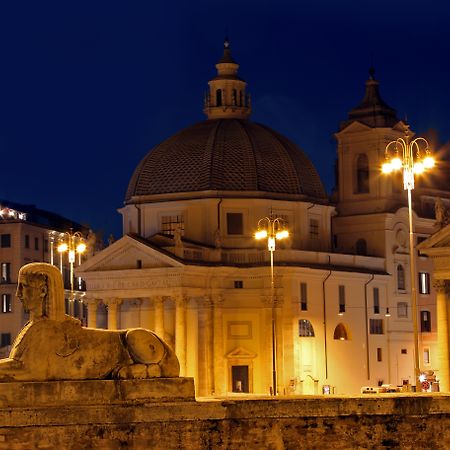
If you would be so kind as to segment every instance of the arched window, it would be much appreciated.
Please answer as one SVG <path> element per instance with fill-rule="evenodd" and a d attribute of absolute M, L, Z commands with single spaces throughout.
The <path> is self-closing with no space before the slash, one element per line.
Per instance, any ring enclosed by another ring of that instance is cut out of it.
<path fill-rule="evenodd" d="M 310 321 L 305 319 L 301 319 L 300 321 L 299 319 L 299 337 L 313 337 L 315 336 L 313 327 Z"/>
<path fill-rule="evenodd" d="M 216 92 L 216 106 L 222 106 L 222 91 L 221 89 L 217 89 Z"/>
<path fill-rule="evenodd" d="M 235 106 L 237 105 L 237 91 L 238 90 L 234 89 L 232 91 L 232 105 Z"/>
<path fill-rule="evenodd" d="M 334 339 L 337 340 L 347 340 L 349 339 L 347 331 L 345 326 L 341 323 L 339 323 L 336 327 L 334 331 Z"/>
<path fill-rule="evenodd" d="M 242 101 L 243 95 L 241 90 L 239 93 L 239 106 L 242 106 Z"/>
<path fill-rule="evenodd" d="M 403 266 L 400 263 L 397 267 L 397 289 L 400 290 L 405 290 L 405 274 Z"/>
<path fill-rule="evenodd" d="M 356 243 L 356 254 L 366 256 L 367 254 L 367 243 L 365 239 L 359 239 Z"/>
<path fill-rule="evenodd" d="M 356 163 L 356 193 L 369 193 L 369 162 L 366 154 L 359 154 Z"/>

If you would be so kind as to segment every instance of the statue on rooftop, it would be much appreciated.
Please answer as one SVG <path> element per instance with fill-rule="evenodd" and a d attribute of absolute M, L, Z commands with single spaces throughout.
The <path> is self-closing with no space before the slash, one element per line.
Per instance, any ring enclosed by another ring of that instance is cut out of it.
<path fill-rule="evenodd" d="M 450 215 L 448 211 L 446 209 L 441 198 L 437 198 L 435 202 L 435 214 L 436 224 L 441 228 L 446 225 L 450 222 Z"/>
<path fill-rule="evenodd" d="M 22 267 L 19 272 L 17 295 L 22 302 L 25 310 L 30 312 L 30 320 L 19 333 L 13 344 L 9 357 L 0 361 L 0 381 L 26 381 L 114 379 L 168 377 L 179 377 L 179 363 L 177 357 L 167 344 L 154 333 L 146 329 L 106 330 L 81 327 L 80 321 L 64 314 L 65 304 L 63 282 L 59 271 L 54 265 L 43 263 L 31 263 Z"/>

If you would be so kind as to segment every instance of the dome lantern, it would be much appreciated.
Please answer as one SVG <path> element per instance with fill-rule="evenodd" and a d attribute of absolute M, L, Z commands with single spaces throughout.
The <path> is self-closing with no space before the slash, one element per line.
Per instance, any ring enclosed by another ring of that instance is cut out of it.
<path fill-rule="evenodd" d="M 229 40 L 225 38 L 223 55 L 216 65 L 217 72 L 217 76 L 209 81 L 209 92 L 206 93 L 204 103 L 204 112 L 209 119 L 221 119 L 225 118 L 246 119 L 250 116 L 251 111 L 250 96 L 245 92 L 246 82 L 238 77 L 239 64 L 236 63 L 232 57 Z"/>

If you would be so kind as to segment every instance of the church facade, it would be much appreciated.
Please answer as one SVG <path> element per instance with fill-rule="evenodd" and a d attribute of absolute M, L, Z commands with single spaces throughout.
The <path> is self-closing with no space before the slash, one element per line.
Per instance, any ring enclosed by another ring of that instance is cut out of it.
<path fill-rule="evenodd" d="M 380 98 L 378 85 L 371 72 L 363 102 L 351 112 L 337 134 L 339 179 L 335 196 L 330 202 L 317 172 L 305 153 L 288 139 L 268 127 L 250 121 L 251 102 L 227 42 L 222 57 L 216 65 L 218 75 L 210 81 L 203 108 L 208 119 L 179 132 L 151 150 L 138 165 L 130 181 L 122 212 L 124 236 L 80 266 L 76 273 L 86 281 L 89 326 L 109 328 L 142 327 L 152 329 L 174 348 L 180 362 L 182 376 L 194 376 L 197 396 L 223 396 L 232 393 L 279 394 L 359 393 L 362 386 L 414 384 L 413 342 L 408 248 L 408 225 L 404 195 L 393 180 L 383 179 L 379 173 L 387 142 L 404 134 L 406 126 Z M 436 354 L 435 293 L 431 281 L 432 263 L 422 255 L 416 259 L 421 290 L 420 305 L 420 359 L 423 370 L 437 369 Z M 448 199 L 448 189 L 434 190 L 430 188 L 420 190 L 415 198 L 416 239 L 425 239 L 437 230 L 434 209 L 436 198 Z M 263 218 L 278 218 L 290 237 L 276 242 L 272 273 L 267 241 L 255 241 L 254 234 Z"/>

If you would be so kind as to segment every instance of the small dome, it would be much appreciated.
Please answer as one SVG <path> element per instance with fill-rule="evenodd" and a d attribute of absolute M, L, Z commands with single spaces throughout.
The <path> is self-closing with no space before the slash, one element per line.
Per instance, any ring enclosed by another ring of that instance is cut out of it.
<path fill-rule="evenodd" d="M 307 200 L 323 203 L 327 203 L 327 196 L 317 171 L 306 155 L 290 140 L 265 126 L 241 119 L 218 119 L 204 121 L 183 130 L 159 144 L 149 152 L 137 167 L 130 181 L 124 203 L 138 203 L 142 200 L 135 197 L 163 194 L 208 191 L 220 191 L 222 196 L 227 196 L 226 191 L 234 191 L 230 196 L 235 196 L 237 192 L 246 192 L 247 197 L 261 197 L 263 192 L 267 198 L 280 198 L 281 193 L 286 199 Z"/>

